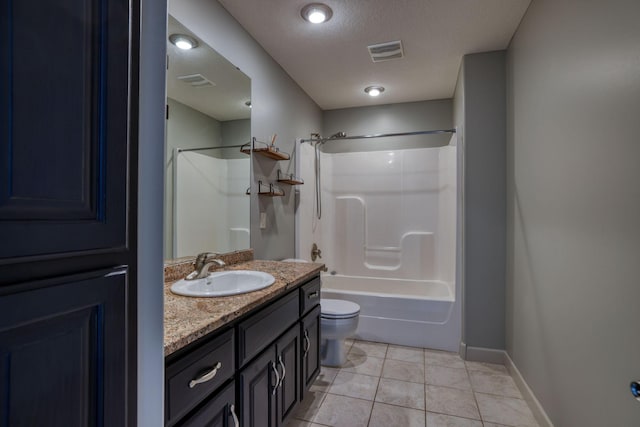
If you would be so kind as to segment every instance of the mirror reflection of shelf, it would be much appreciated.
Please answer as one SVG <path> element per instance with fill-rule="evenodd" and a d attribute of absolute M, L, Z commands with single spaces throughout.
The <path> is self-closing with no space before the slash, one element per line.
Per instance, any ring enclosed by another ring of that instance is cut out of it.
<path fill-rule="evenodd" d="M 286 174 L 282 173 L 280 169 L 278 169 L 277 174 L 277 181 L 283 183 L 291 185 L 303 185 L 304 183 L 303 179 L 294 175 L 295 174 Z"/>
<path fill-rule="evenodd" d="M 248 155 L 252 152 L 262 155 L 275 160 L 289 160 L 290 156 L 288 153 L 280 151 L 273 143 L 275 140 L 275 136 L 273 139 L 271 144 L 258 140 L 254 137 L 251 142 L 244 144 L 240 149 L 240 151 Z"/>
<path fill-rule="evenodd" d="M 284 191 L 278 187 L 272 184 L 263 184 L 262 181 L 258 181 L 258 196 L 277 197 L 281 197 L 285 195 Z M 247 188 L 245 195 L 251 195 L 251 188 Z"/>

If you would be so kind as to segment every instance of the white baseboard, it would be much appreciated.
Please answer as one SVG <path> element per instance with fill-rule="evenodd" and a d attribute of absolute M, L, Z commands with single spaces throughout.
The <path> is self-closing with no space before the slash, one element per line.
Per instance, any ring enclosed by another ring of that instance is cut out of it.
<path fill-rule="evenodd" d="M 504 364 L 516 383 L 522 394 L 524 399 L 532 410 L 534 416 L 541 427 L 554 427 L 552 423 L 541 404 L 535 396 L 533 392 L 528 385 L 512 360 L 506 352 L 504 352 L 505 362 Z"/>
<path fill-rule="evenodd" d="M 476 347 L 471 347 L 461 342 L 460 349 L 460 355 L 466 360 L 479 362 L 503 364 L 507 369 L 511 375 L 523 396 L 523 398 L 528 404 L 531 409 L 536 420 L 541 427 L 554 427 L 544 409 L 528 385 L 513 361 L 506 351 Z"/>
<path fill-rule="evenodd" d="M 461 341 L 459 346 L 459 350 L 458 352 L 461 358 L 465 360 L 467 360 L 467 356 L 466 354 L 467 348 L 466 343 L 465 343 Z"/>

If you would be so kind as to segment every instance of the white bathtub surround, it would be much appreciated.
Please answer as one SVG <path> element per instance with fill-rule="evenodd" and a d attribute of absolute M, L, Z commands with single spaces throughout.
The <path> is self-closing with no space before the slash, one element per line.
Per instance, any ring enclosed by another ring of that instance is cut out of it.
<path fill-rule="evenodd" d="M 174 258 L 191 255 L 212 250 L 223 253 L 248 248 L 250 244 L 249 239 L 249 198 L 246 193 L 250 164 L 248 159 L 222 159 L 198 152 L 181 152 L 177 156 L 174 199 Z"/>
<path fill-rule="evenodd" d="M 410 346 L 435 348 L 452 351 L 457 349 L 459 342 L 459 322 L 455 322 L 454 309 L 455 304 L 452 284 L 444 282 L 345 276 L 323 274 L 322 279 L 322 298 L 343 299 L 357 303 L 360 307 L 360 319 L 356 337 L 360 339 Z"/>
<path fill-rule="evenodd" d="M 323 297 L 353 301 L 361 305 L 360 322 L 356 336 L 361 339 L 397 344 L 457 351 L 461 336 L 461 305 L 456 290 L 456 256 L 457 182 L 456 169 L 457 153 L 456 138 L 453 134 L 450 145 L 444 147 L 343 153 L 321 153 L 321 171 L 323 217 L 319 222 L 313 218 L 313 170 L 299 170 L 309 187 L 301 189 L 298 228 L 299 256 L 304 258 L 314 242 L 318 244 L 329 272 L 323 276 Z M 301 164 L 309 166 L 305 160 L 314 151 L 302 149 Z"/>

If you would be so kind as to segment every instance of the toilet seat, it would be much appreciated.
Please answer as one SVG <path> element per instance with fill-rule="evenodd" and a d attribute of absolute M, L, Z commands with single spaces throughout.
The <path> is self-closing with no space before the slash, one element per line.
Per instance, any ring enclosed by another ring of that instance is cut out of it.
<path fill-rule="evenodd" d="M 358 304 L 348 301 L 332 299 L 321 299 L 321 318 L 330 319 L 347 319 L 357 317 L 360 311 L 360 307 Z"/>

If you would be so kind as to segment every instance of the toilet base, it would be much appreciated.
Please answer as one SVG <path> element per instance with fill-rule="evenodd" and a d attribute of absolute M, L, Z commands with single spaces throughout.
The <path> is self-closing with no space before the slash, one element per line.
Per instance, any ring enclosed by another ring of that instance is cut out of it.
<path fill-rule="evenodd" d="M 344 339 L 322 339 L 320 348 L 321 362 L 321 366 L 334 367 L 340 367 L 346 363 L 347 359 L 347 355 L 344 343 Z"/>

